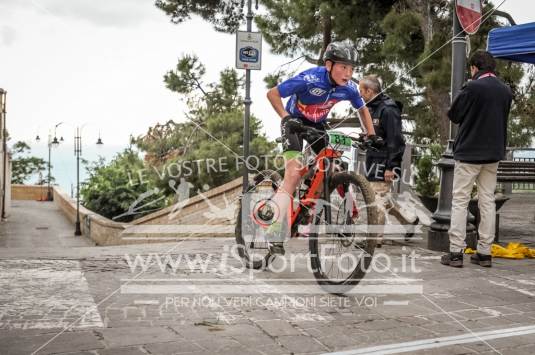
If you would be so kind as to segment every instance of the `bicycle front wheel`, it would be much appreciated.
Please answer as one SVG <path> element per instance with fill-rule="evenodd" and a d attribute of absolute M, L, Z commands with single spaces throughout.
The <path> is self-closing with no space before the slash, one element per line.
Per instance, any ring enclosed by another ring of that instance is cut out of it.
<path fill-rule="evenodd" d="M 310 235 L 309 246 L 311 254 L 311 264 L 314 275 L 321 287 L 330 293 L 337 294 L 344 294 L 361 281 L 370 265 L 376 244 L 376 235 L 369 232 L 369 227 L 377 225 L 378 221 L 378 212 L 375 203 L 375 195 L 370 184 L 363 176 L 343 172 L 332 175 L 329 187 L 329 203 L 324 203 L 317 211 L 314 221 L 315 225 L 314 232 Z"/>
<path fill-rule="evenodd" d="M 276 209 L 276 207 L 271 200 L 283 178 L 276 172 L 271 170 L 264 170 L 255 176 L 249 190 L 240 200 L 235 229 L 235 236 L 238 247 L 238 253 L 246 267 L 253 269 L 265 269 L 271 260 L 272 256 L 269 251 L 268 244 L 265 237 L 267 227 L 273 220 L 276 216 L 277 211 L 271 211 L 271 215 L 265 212 L 261 212 L 263 204 L 270 204 L 269 208 Z"/>

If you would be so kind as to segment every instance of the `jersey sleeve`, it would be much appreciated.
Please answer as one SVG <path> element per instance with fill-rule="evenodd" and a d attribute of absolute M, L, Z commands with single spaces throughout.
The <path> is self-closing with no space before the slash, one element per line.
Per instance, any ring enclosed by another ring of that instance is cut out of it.
<path fill-rule="evenodd" d="M 277 86 L 280 96 L 284 98 L 288 97 L 294 94 L 298 94 L 306 91 L 307 87 L 307 82 L 301 75 L 296 76 L 284 81 Z"/>

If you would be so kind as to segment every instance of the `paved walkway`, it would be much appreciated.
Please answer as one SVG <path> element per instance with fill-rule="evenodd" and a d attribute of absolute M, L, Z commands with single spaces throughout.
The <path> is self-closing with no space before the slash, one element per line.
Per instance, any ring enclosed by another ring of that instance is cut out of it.
<path fill-rule="evenodd" d="M 297 259 L 295 271 L 274 269 L 252 274 L 242 270 L 239 261 L 232 257 L 233 240 L 223 238 L 179 241 L 171 243 L 109 247 L 76 246 L 68 244 L 72 228 L 68 223 L 54 233 L 41 237 L 9 224 L 0 227 L 0 235 L 8 240 L 0 252 L 0 352 L 6 354 L 244 354 L 310 354 L 344 351 L 356 354 L 535 354 L 535 260 L 517 260 L 495 259 L 493 268 L 486 269 L 467 263 L 463 269 L 450 269 L 439 264 L 440 253 L 427 251 L 425 238 L 384 247 L 376 252 L 379 263 L 347 298 L 322 293 L 307 268 L 306 259 Z M 520 240 L 535 247 L 535 194 L 514 196 L 502 209 L 502 238 L 507 241 Z M 48 212 L 36 210 L 31 220 L 20 217 L 28 226 L 40 226 Z M 62 243 L 44 243 L 42 248 L 29 246 L 31 238 L 64 238 Z M 307 240 L 292 240 L 289 245 L 290 252 L 297 253 L 307 251 Z M 25 232 L 26 242 L 10 247 L 18 234 Z"/>
<path fill-rule="evenodd" d="M 48 248 L 46 247 L 59 248 L 95 245 L 87 237 L 74 237 L 74 226 L 52 202 L 28 201 L 18 201 L 12 201 L 10 214 L 5 222 L 0 225 L 0 248 Z"/>
<path fill-rule="evenodd" d="M 516 193 L 511 196 L 511 200 L 507 201 L 500 211 L 500 237 L 503 242 L 514 241 L 529 244 L 534 248 L 535 238 L 535 193 L 528 193 L 518 194 Z"/>

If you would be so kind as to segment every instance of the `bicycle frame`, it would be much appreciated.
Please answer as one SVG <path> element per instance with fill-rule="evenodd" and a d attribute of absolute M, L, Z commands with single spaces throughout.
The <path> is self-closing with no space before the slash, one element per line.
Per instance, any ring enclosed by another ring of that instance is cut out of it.
<path fill-rule="evenodd" d="M 315 163 L 316 171 L 311 181 L 311 185 L 308 189 L 304 199 L 300 201 L 300 203 L 294 210 L 293 202 L 289 204 L 290 222 L 290 226 L 294 225 L 302 210 L 305 207 L 313 209 L 316 204 L 316 200 L 321 197 L 321 192 L 322 190 L 326 204 L 326 218 L 330 221 L 330 197 L 328 192 L 330 168 L 330 163 L 327 167 L 326 161 L 330 161 L 341 157 L 342 153 L 326 146 L 328 147 L 322 149 L 319 154 L 315 158 Z M 311 170 L 306 166 L 300 170 L 301 179 Z"/>
<path fill-rule="evenodd" d="M 342 157 L 343 153 L 336 149 L 331 147 L 328 136 L 324 132 L 320 132 L 325 142 L 325 146 L 314 159 L 314 164 L 315 172 L 310 185 L 306 192 L 305 196 L 301 199 L 299 205 L 294 208 L 294 199 L 291 195 L 291 201 L 286 212 L 288 217 L 290 230 L 292 231 L 304 207 L 311 210 L 316 206 L 317 199 L 321 197 L 322 191 L 325 204 L 325 219 L 331 221 L 331 212 L 329 188 L 329 174 L 333 173 L 330 162 Z M 257 224 L 263 227 L 268 227 L 269 223 L 259 220 L 255 216 L 254 210 L 250 216 L 255 220 Z M 299 172 L 301 179 L 311 171 L 308 165 L 302 167 Z M 354 201 L 351 201 L 353 216 L 358 216 L 359 210 Z M 255 210 L 261 209 L 264 204 L 260 204 Z M 345 192 L 340 190 L 340 195 L 344 196 Z M 293 232 L 290 237 L 294 237 Z M 325 164 L 328 160 L 329 165 Z"/>

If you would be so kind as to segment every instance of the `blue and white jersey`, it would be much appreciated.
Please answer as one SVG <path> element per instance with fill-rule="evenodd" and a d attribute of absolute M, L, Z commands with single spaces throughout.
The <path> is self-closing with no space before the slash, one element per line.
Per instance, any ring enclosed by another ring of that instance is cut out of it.
<path fill-rule="evenodd" d="M 349 81 L 347 85 L 343 86 L 332 85 L 326 67 L 315 67 L 302 72 L 294 77 L 283 82 L 277 86 L 279 93 L 283 98 L 291 96 L 286 105 L 286 111 L 294 117 L 298 117 L 305 118 L 313 122 L 323 122 L 334 105 L 340 101 L 347 100 L 357 109 L 362 108 L 365 104 L 359 93 L 357 86 L 353 81 Z"/>

